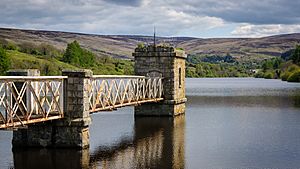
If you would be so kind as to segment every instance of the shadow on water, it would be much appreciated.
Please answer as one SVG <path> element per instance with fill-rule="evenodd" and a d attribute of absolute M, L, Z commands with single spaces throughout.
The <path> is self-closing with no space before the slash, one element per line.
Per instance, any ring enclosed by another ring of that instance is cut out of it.
<path fill-rule="evenodd" d="M 110 146 L 101 146 L 94 150 L 91 156 L 89 150 L 63 149 L 13 149 L 14 167 L 17 169 L 33 169 L 37 168 L 48 169 L 52 168 L 61 169 L 70 168 L 74 169 L 85 168 L 172 168 L 176 169 L 185 167 L 185 152 L 184 148 L 185 144 L 185 117 L 182 116 L 174 118 L 160 117 L 155 117 L 135 118 L 134 129 L 134 134 L 133 138 L 124 138 L 119 140 L 117 144 Z"/>

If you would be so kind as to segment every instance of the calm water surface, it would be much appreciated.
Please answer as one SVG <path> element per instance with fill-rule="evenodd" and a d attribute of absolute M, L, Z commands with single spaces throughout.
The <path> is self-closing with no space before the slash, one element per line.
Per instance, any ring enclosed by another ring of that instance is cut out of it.
<path fill-rule="evenodd" d="M 0 169 L 4 168 L 37 168 L 41 169 L 56 168 L 170 168 L 280 168 L 300 168 L 300 84 L 282 82 L 278 80 L 270 80 L 246 78 L 226 78 L 222 79 L 187 79 L 186 84 L 188 101 L 186 115 L 174 119 L 170 118 L 134 118 L 132 107 L 123 108 L 114 112 L 106 112 L 92 115 L 93 121 L 90 131 L 91 146 L 89 150 L 80 151 L 76 150 L 34 149 L 23 150 L 19 149 L 12 151 L 11 143 L 12 133 L 1 131 L 0 136 Z"/>

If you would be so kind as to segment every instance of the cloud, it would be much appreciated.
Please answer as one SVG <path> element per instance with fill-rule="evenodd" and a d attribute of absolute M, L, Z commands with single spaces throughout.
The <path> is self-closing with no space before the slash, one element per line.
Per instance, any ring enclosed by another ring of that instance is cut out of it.
<path fill-rule="evenodd" d="M 17 1 L 13 1 L 10 6 L 6 6 L 4 9 L 4 15 L 0 16 L 1 21 L 1 25 L 10 25 L 13 27 L 29 28 L 59 30 L 71 31 L 106 34 L 152 34 L 153 26 L 156 26 L 159 34 L 164 36 L 179 35 L 183 32 L 188 32 L 188 30 L 195 30 L 202 31 L 223 25 L 223 20 L 215 17 L 201 16 L 194 15 L 183 12 L 178 12 L 167 6 L 163 2 L 143 1 L 123 1 L 119 0 L 111 1 L 94 1 L 90 0 L 84 1 L 77 0 L 73 1 L 62 1 L 54 0 L 50 1 L 40 0 L 32 0 L 29 2 Z M 194 36 L 191 34 L 184 34 L 190 36 Z"/>
<path fill-rule="evenodd" d="M 104 0 L 109 3 L 114 3 L 118 5 L 133 6 L 139 6 L 143 3 L 142 2 L 141 0 Z"/>
<path fill-rule="evenodd" d="M 260 37 L 273 35 L 280 34 L 295 33 L 300 32 L 300 26 L 299 24 L 291 25 L 283 25 L 279 24 L 275 25 L 276 24 L 270 25 L 259 25 L 243 24 L 235 29 L 235 30 L 231 32 L 232 34 L 233 35 L 239 37 Z"/>
<path fill-rule="evenodd" d="M 280 32 L 289 31 L 287 25 L 297 25 L 300 20 L 300 14 L 298 10 L 300 7 L 300 1 L 268 0 L 255 0 L 247 1 L 225 0 L 187 0 L 183 1 L 175 0 L 170 1 L 154 0 L 13 0 L 1 0 L 1 4 L 0 27 L 14 27 L 18 28 L 56 30 L 78 32 L 104 34 L 147 34 L 151 36 L 154 24 L 157 28 L 158 34 L 162 36 L 202 36 L 206 34 L 212 35 L 212 32 L 218 30 L 218 35 L 231 36 L 241 35 L 242 36 L 251 35 L 259 36 L 265 34 L 275 34 L 279 29 L 273 29 L 274 25 L 281 25 Z M 247 29 L 251 30 L 247 34 Z M 294 31 L 300 31 L 295 28 Z"/>
<path fill-rule="evenodd" d="M 241 1 L 233 0 L 196 0 L 187 0 L 183 3 L 177 4 L 177 2 L 171 2 L 170 5 L 175 6 L 177 10 L 184 11 L 190 13 L 194 13 L 200 15 L 204 15 L 222 18 L 224 20 L 230 22 L 240 23 L 263 24 L 294 24 L 299 23 L 300 19 L 300 12 L 298 12 L 300 7 L 300 1 L 274 0 L 255 0 L 247 1 L 239 0 Z"/>

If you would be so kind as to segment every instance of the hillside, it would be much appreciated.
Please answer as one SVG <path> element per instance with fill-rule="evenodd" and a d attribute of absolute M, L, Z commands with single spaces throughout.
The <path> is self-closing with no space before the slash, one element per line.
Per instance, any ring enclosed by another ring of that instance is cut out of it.
<path fill-rule="evenodd" d="M 137 44 L 142 42 L 149 43 L 153 41 L 153 38 L 149 36 L 140 36 L 118 35 L 98 35 L 75 33 L 66 32 L 50 31 L 28 30 L 8 29 L 4 28 L 0 28 L 0 39 L 10 40 L 17 44 L 26 43 L 26 42 L 33 43 L 38 45 L 44 43 L 50 44 L 61 50 L 65 49 L 68 43 L 76 40 L 80 43 L 82 47 L 87 49 L 91 51 L 100 57 L 103 56 L 110 56 L 115 58 L 132 59 L 132 53 L 135 48 Z M 189 40 L 193 39 L 195 38 L 182 38 L 178 37 L 174 38 L 158 38 L 158 44 L 163 42 L 175 44 Z"/>
<path fill-rule="evenodd" d="M 243 61 L 254 60 L 262 60 L 268 58 L 279 56 L 284 52 L 295 47 L 296 43 L 300 43 L 300 33 L 296 34 L 279 35 L 261 38 L 217 38 L 205 39 L 185 37 L 157 37 L 157 43 L 169 43 L 176 47 L 184 48 L 188 54 L 195 56 L 211 55 L 224 56 L 229 53 L 235 59 Z M 59 49 L 64 50 L 68 44 L 74 40 L 80 42 L 81 46 L 93 52 L 99 57 L 108 56 L 125 59 L 133 59 L 131 54 L 138 43 L 153 43 L 153 37 L 149 36 L 127 35 L 97 35 L 65 32 L 32 30 L 24 30 L 0 28 L 0 40 L 3 39 L 11 41 L 17 44 L 28 42 L 36 44 L 47 43 L 52 45 Z"/>
<path fill-rule="evenodd" d="M 36 56 L 23 53 L 16 51 L 7 51 L 7 55 L 10 57 L 12 65 L 11 66 L 12 68 L 17 69 L 29 69 L 27 68 L 37 69 L 41 70 L 42 74 L 53 75 L 57 75 L 61 74 L 61 70 L 66 69 L 77 69 L 75 66 L 59 61 L 55 59 L 49 59 L 49 60 L 42 58 L 37 58 Z M 51 71 L 51 72 L 49 71 L 50 69 Z"/>
<path fill-rule="evenodd" d="M 178 45 L 186 50 L 189 54 L 196 55 L 215 55 L 224 56 L 228 54 L 239 60 L 250 60 L 254 59 L 257 60 L 261 60 L 266 59 L 272 57 L 281 56 L 282 53 L 295 47 L 296 44 L 300 43 L 300 33 L 296 34 L 279 35 L 261 38 L 229 38 L 207 39 L 196 39 L 183 42 L 179 43 Z"/>

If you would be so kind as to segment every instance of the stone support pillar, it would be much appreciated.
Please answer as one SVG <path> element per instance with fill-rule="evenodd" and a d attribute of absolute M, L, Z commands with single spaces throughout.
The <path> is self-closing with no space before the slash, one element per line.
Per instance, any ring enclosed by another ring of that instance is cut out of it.
<path fill-rule="evenodd" d="M 135 116 L 174 116 L 186 113 L 185 112 L 185 104 L 186 100 L 185 93 L 185 65 L 186 55 L 184 51 L 180 50 L 176 50 L 172 47 L 160 47 L 148 46 L 141 48 L 136 48 L 133 54 L 135 58 L 135 75 L 148 76 L 152 74 L 160 74 L 163 78 L 163 84 L 164 100 L 159 103 L 146 103 L 135 107 Z"/>
<path fill-rule="evenodd" d="M 56 124 L 56 132 L 55 143 L 56 147 L 72 147 L 85 148 L 89 147 L 89 125 L 91 124 L 91 120 L 89 110 L 89 103 L 88 92 L 87 87 L 90 82 L 90 78 L 93 76 L 93 72 L 90 70 L 69 70 L 61 72 L 63 76 L 69 76 L 64 82 L 64 119 L 58 120 Z"/>
<path fill-rule="evenodd" d="M 64 80 L 63 84 L 64 90 L 63 94 L 64 112 L 64 118 L 56 120 L 39 123 L 28 125 L 28 128 L 24 129 L 19 129 L 14 131 L 13 138 L 13 147 L 55 147 L 76 148 L 80 148 L 80 149 L 89 147 L 89 126 L 91 122 L 89 111 L 89 101 L 87 87 L 90 82 L 90 78 L 93 74 L 91 70 L 79 70 L 75 71 L 63 71 L 63 76 L 68 76 L 68 78 Z M 9 71 L 7 75 L 22 76 L 35 76 L 39 75 L 39 71 L 25 70 L 19 70 L 15 71 Z M 30 100 L 30 97 L 26 97 L 26 101 Z"/>

